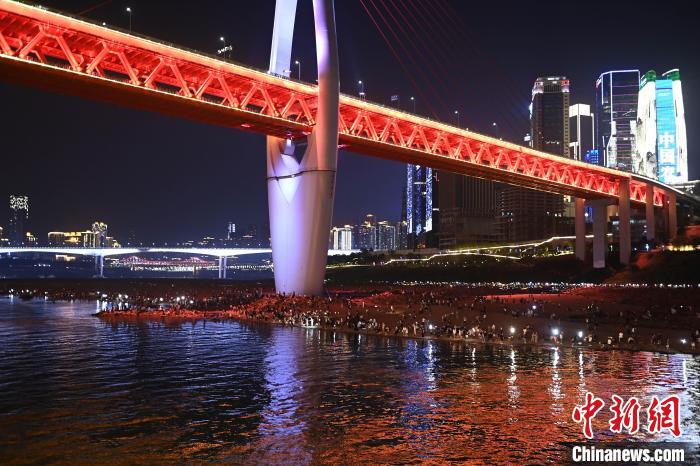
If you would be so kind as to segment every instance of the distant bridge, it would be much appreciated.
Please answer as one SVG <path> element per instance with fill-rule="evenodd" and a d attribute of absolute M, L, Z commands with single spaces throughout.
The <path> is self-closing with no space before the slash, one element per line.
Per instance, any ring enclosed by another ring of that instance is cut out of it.
<path fill-rule="evenodd" d="M 164 247 L 128 248 L 79 248 L 57 247 L 0 247 L 0 255 L 7 254 L 8 256 L 25 253 L 38 253 L 62 255 L 74 255 L 94 257 L 100 277 L 104 277 L 104 258 L 110 256 L 133 255 L 152 253 L 188 254 L 215 257 L 219 258 L 219 278 L 226 278 L 227 258 L 232 257 L 257 254 L 271 254 L 271 248 L 170 248 Z M 343 255 L 349 255 L 360 251 L 354 250 L 328 250 L 328 256 Z"/>

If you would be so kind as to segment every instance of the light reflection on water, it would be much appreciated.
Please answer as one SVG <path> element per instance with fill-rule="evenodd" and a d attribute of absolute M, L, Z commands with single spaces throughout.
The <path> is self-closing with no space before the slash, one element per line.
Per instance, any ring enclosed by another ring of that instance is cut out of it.
<path fill-rule="evenodd" d="M 580 427 L 570 420 L 571 411 L 588 390 L 607 401 L 614 394 L 639 397 L 644 408 L 651 395 L 680 394 L 685 441 L 698 443 L 700 435 L 697 419 L 700 411 L 700 361 L 692 356 L 545 348 L 483 346 L 427 341 L 403 340 L 259 325 L 207 322 L 172 325 L 153 323 L 108 325 L 91 316 L 95 303 L 26 303 L 0 298 L 0 463 L 57 462 L 106 463 L 115 458 L 124 463 L 165 463 L 208 460 L 245 464 L 458 461 L 521 462 L 529 457 L 535 463 L 566 456 L 565 442 L 581 440 Z M 625 440 L 607 431 L 607 406 L 593 425 L 600 439 Z"/>

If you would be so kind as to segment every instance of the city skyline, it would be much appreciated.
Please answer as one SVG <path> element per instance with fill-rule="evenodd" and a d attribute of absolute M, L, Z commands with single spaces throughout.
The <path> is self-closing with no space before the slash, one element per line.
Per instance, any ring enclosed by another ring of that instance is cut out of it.
<path fill-rule="evenodd" d="M 4 163 L 18 174 L 2 186 L 2 198 L 17 191 L 28 194 L 38 208 L 32 212 L 33 230 L 65 229 L 101 218 L 115 227 L 115 236 L 122 238 L 134 230 L 147 241 L 151 238 L 173 241 L 216 233 L 232 218 L 245 219 L 240 223 L 265 223 L 267 215 L 264 187 L 263 138 L 157 115 L 109 106 L 111 115 L 104 120 L 92 117 L 107 107 L 101 104 L 0 84 L 0 95 L 12 105 L 41 102 L 52 109 L 52 117 L 39 120 L 46 137 L 19 143 L 7 153 L 19 153 Z M 417 69 L 414 62 L 402 63 L 416 75 L 407 77 L 398 66 L 386 71 L 383 63 L 397 63 L 358 4 L 338 4 L 342 91 L 354 93 L 356 77 L 362 78 L 368 99 L 388 103 L 392 94 L 401 96 L 402 107 L 410 111 L 414 102 L 419 113 L 431 115 L 427 106 L 438 107 L 437 117 L 454 124 L 453 110 L 459 110 L 460 125 L 483 131 L 496 120 L 505 139 L 519 141 L 528 126 L 527 107 L 532 79 L 548 71 L 568 76 L 573 85 L 572 102 L 592 103 L 596 76 L 609 69 L 681 69 L 684 77 L 688 129 L 694 128 L 697 93 L 692 93 L 699 69 L 682 50 L 689 48 L 696 33 L 679 27 L 679 34 L 689 40 L 674 40 L 674 49 L 665 38 L 644 39 L 625 50 L 601 40 L 585 43 L 603 52 L 593 62 L 572 57 L 552 59 L 553 54 L 531 55 L 526 63 L 516 52 L 518 47 L 505 37 L 483 36 L 478 25 L 468 33 L 477 36 L 476 50 L 461 50 L 448 44 L 439 54 L 455 60 L 455 71 L 440 77 L 444 82 L 427 104 L 419 97 L 413 102 L 407 97 L 415 94 L 409 78 L 423 82 L 445 66 L 436 63 L 433 70 Z M 405 165 L 349 154 L 341 154 L 337 201 L 333 224 L 353 223 L 368 210 L 390 220 L 399 220 Z M 178 27 L 180 5 L 158 11 L 158 1 L 150 5 L 138 5 L 143 12 L 134 23 L 134 31 L 167 39 L 200 50 L 214 49 L 211 31 L 195 27 L 185 34 Z M 270 40 L 245 40 L 269 33 L 244 25 L 232 40 L 235 60 L 264 68 L 259 61 Z M 314 70 L 310 37 L 301 36 L 294 52 L 305 64 L 300 76 L 308 81 Z M 93 10 L 87 16 L 125 27 L 119 4 Z M 86 128 L 82 136 L 59 148 L 56 143 L 70 133 L 71 118 Z M 91 7 L 92 2 L 45 2 L 48 6 L 80 13 L 80 6 Z M 37 116 L 28 114 L 10 123 L 11 130 L 20 132 Z M 689 130 L 690 179 L 698 178 L 693 156 L 694 134 Z M 469 70 L 464 63 L 468 59 L 490 74 L 488 82 Z M 516 27 L 515 32 L 534 34 L 509 15 L 500 19 Z M 439 33 L 427 23 L 424 36 L 416 41 L 439 40 Z M 466 24 L 468 11 L 454 2 L 455 20 Z M 311 22 L 310 7 L 300 5 L 299 22 Z M 262 9 L 241 14 L 259 15 L 271 28 L 270 13 Z M 591 20 L 610 21 L 585 12 L 574 24 Z M 96 168 L 94 146 L 110 170 Z M 635 26 L 656 20 L 634 12 Z M 680 13 L 664 9 L 660 14 L 684 21 Z M 367 37 L 355 37 L 353 26 L 368 29 Z M 212 5 L 204 3 L 200 15 L 210 17 Z M 573 15 L 569 6 L 549 15 Z M 482 15 L 496 15 L 496 11 L 481 5 Z M 26 157 L 36 161 L 31 170 L 23 166 Z M 51 189 L 45 188 L 54 180 L 62 181 Z M 356 189 L 358 185 L 369 185 L 374 189 Z M 490 91 L 489 100 L 478 94 Z M 235 176 L 248 170 L 252 176 Z M 609 8 L 634 8 L 631 4 Z M 464 75 L 469 85 L 459 85 Z M 513 16 L 522 7 L 513 5 Z M 367 49 L 375 50 L 373 54 L 359 53 Z"/>

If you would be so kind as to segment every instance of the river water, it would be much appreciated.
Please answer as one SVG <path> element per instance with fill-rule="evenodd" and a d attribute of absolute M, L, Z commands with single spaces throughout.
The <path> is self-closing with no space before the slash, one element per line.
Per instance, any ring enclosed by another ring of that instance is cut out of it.
<path fill-rule="evenodd" d="M 486 464 L 562 462 L 567 456 L 567 442 L 582 441 L 581 426 L 571 421 L 571 411 L 588 390 L 609 403 L 611 394 L 639 397 L 644 411 L 651 395 L 679 394 L 684 442 L 700 443 L 700 359 L 691 356 L 573 349 L 524 348 L 371 337 L 326 331 L 224 322 L 204 322 L 169 325 L 160 322 L 109 325 L 92 316 L 96 303 L 21 302 L 0 296 L 0 464 L 60 463 L 163 464 L 219 461 L 236 464 L 306 464 L 482 462 Z M 631 437 L 607 431 L 608 407 L 594 421 L 597 439 L 624 441 Z M 671 440 L 670 435 L 639 433 L 635 439 Z"/>

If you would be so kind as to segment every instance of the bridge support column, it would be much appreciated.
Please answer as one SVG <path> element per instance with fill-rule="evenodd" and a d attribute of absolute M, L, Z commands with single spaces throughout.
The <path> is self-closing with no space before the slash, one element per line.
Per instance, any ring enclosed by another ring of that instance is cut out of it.
<path fill-rule="evenodd" d="M 339 71 L 333 0 L 313 0 L 319 91 L 318 107 L 315 126 L 308 138 L 308 144 L 301 162 L 295 158 L 293 141 L 271 137 L 267 138 L 267 169 L 268 203 L 276 291 L 280 293 L 307 295 L 317 295 L 322 294 L 328 250 L 328 238 L 332 217 L 337 161 L 339 94 Z M 270 71 L 278 73 L 289 68 L 291 48 L 281 47 L 279 43 L 292 40 L 294 15 L 288 15 L 284 18 L 276 16 L 273 37 L 273 54 Z M 289 0 L 277 0 L 289 5 L 296 3 Z"/>
<path fill-rule="evenodd" d="M 99 273 L 99 278 L 104 278 L 104 256 L 100 255 L 96 255 L 95 258 L 96 271 Z"/>
<path fill-rule="evenodd" d="M 678 228 L 677 223 L 677 204 L 676 193 L 669 191 L 666 193 L 667 197 L 668 221 L 668 233 L 669 241 L 673 241 L 677 236 L 677 232 Z"/>
<path fill-rule="evenodd" d="M 656 235 L 656 222 L 654 208 L 654 190 L 653 186 L 648 184 L 646 187 L 645 210 L 646 214 L 646 238 L 648 242 L 654 242 Z"/>
<path fill-rule="evenodd" d="M 223 256 L 219 256 L 218 259 L 218 278 L 221 279 L 223 278 Z"/>
<path fill-rule="evenodd" d="M 221 275 L 222 280 L 227 278 L 227 260 L 228 258 L 224 256 L 223 259 L 223 265 Z"/>
<path fill-rule="evenodd" d="M 620 180 L 618 200 L 619 238 L 619 242 L 620 264 L 629 264 L 631 257 L 631 225 L 630 202 L 630 183 L 628 179 Z"/>
<path fill-rule="evenodd" d="M 575 198 L 575 251 L 576 257 L 582 261 L 585 261 L 586 257 L 585 228 L 585 199 L 581 198 Z"/>
<path fill-rule="evenodd" d="M 597 269 L 605 268 L 607 244 L 607 225 L 608 221 L 607 208 L 607 201 L 603 200 L 596 200 L 591 202 L 593 215 L 593 266 Z"/>

